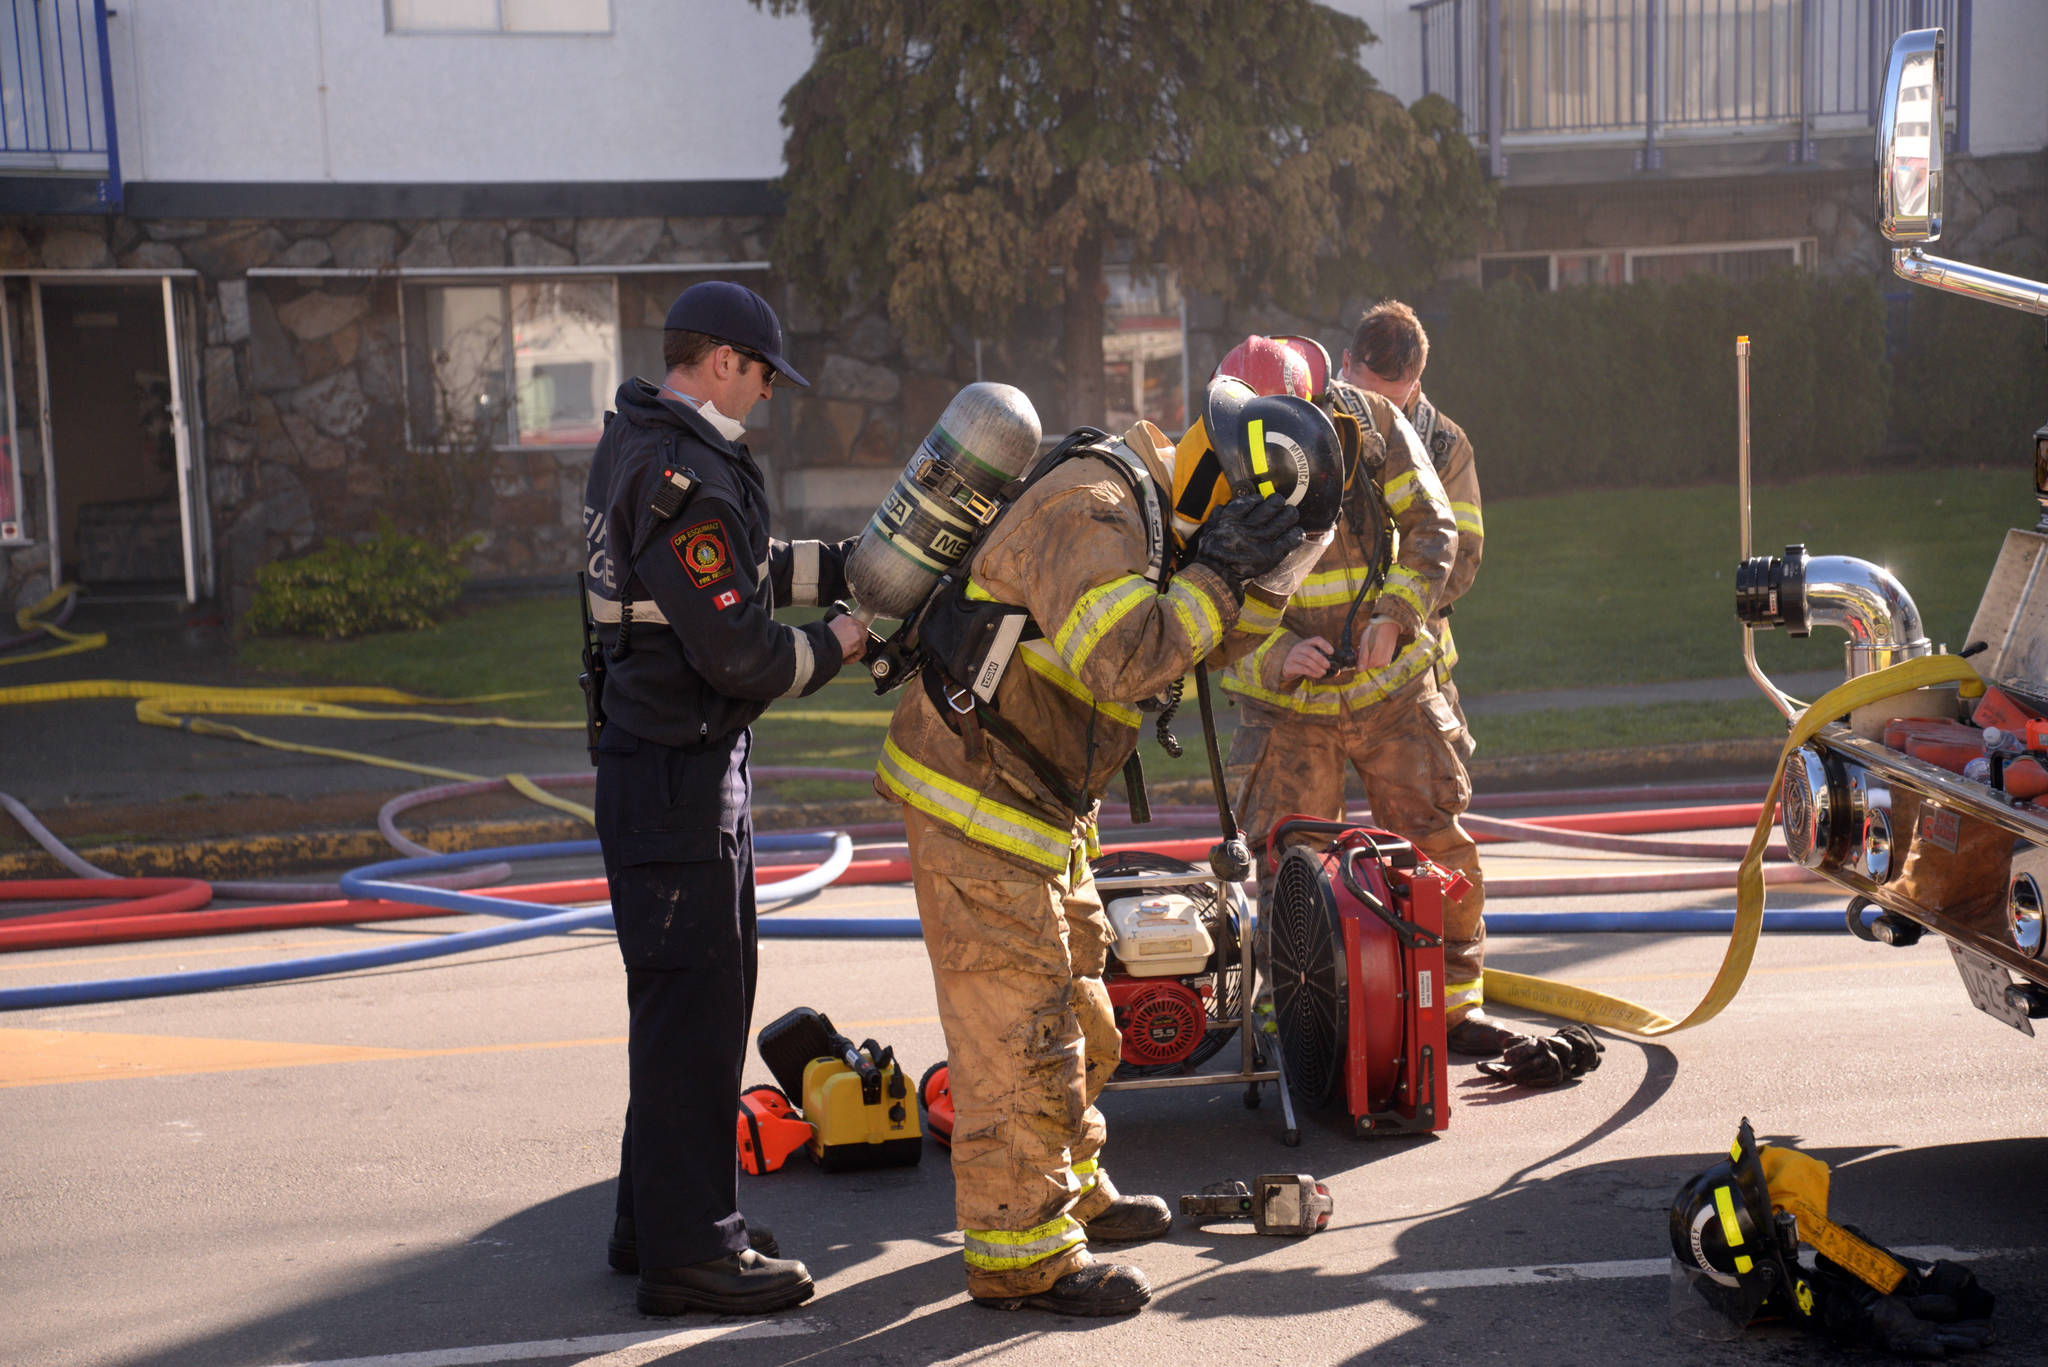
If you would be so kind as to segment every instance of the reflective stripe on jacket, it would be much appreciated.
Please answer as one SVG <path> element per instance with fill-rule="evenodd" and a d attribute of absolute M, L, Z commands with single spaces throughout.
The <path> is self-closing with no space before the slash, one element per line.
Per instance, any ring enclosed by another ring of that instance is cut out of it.
<path fill-rule="evenodd" d="M 1341 712 L 1375 705 L 1414 682 L 1436 658 L 1437 638 L 1425 623 L 1437 607 L 1456 555 L 1458 536 L 1449 501 L 1415 430 L 1386 398 L 1346 386 L 1373 421 L 1359 468 L 1346 488 L 1345 505 L 1332 544 L 1286 606 L 1280 628 L 1243 656 L 1222 680 L 1222 686 L 1254 709 L 1317 720 L 1335 720 Z M 1369 673 L 1347 672 L 1329 680 L 1281 679 L 1284 663 L 1296 644 L 1318 636 L 1340 647 L 1353 599 L 1372 574 L 1373 520 L 1379 516 L 1360 482 L 1374 463 L 1379 465 L 1378 481 L 1395 531 L 1395 553 L 1380 590 L 1360 606 L 1351 631 L 1361 633 L 1374 616 L 1397 622 L 1404 644 L 1386 667 Z"/>
<path fill-rule="evenodd" d="M 1095 802 L 1137 746 L 1143 719 L 1138 703 L 1163 696 L 1198 660 L 1228 658 L 1260 639 L 1239 630 L 1240 604 L 1215 571 L 1195 563 L 1178 572 L 1162 594 L 1148 579 L 1148 518 L 1125 479 L 1104 467 L 1100 456 L 1077 456 L 1053 470 L 1022 494 L 970 559 L 971 596 L 1025 607 L 1045 638 L 1020 646 L 997 690 L 993 706 L 1076 791 Z M 940 717 L 923 687 L 907 687 L 898 701 L 875 787 L 885 798 L 909 803 L 976 842 L 1042 874 L 1062 872 L 1092 834 L 1092 817 L 1076 818 L 1017 755 L 983 734 L 974 749 Z M 1168 469 L 1171 447 L 1154 446 L 1146 467 Z M 1149 440 L 1141 424 L 1124 441 Z"/>
<path fill-rule="evenodd" d="M 1426 396 L 1419 394 L 1409 415 L 1443 485 L 1458 530 L 1457 553 L 1429 625 L 1439 641 L 1439 662 L 1446 673 L 1456 664 L 1457 652 L 1445 609 L 1468 592 L 1476 578 L 1483 552 L 1484 530 L 1481 495 L 1472 446 L 1463 429 L 1431 404 Z"/>

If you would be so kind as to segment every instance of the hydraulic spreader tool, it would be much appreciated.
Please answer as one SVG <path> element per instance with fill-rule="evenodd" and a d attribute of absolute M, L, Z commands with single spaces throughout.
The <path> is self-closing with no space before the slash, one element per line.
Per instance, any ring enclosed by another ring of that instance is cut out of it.
<path fill-rule="evenodd" d="M 1211 1184 L 1198 1193 L 1180 1196 L 1180 1215 L 1198 1225 L 1249 1219 L 1258 1234 L 1282 1237 L 1305 1237 L 1326 1228 L 1333 1212 L 1333 1200 L 1326 1185 L 1305 1174 L 1261 1175 L 1248 1186 L 1240 1180 Z"/>

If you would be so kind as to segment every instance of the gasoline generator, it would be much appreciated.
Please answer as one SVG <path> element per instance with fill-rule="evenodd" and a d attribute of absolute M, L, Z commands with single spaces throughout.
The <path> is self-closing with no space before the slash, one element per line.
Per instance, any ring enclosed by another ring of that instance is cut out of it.
<path fill-rule="evenodd" d="M 1124 851 L 1104 856 L 1092 865 L 1097 880 L 1110 883 L 1104 894 L 1105 911 L 1115 937 L 1102 977 L 1121 1038 L 1121 1063 L 1113 1077 L 1120 1081 L 1192 1072 L 1213 1057 L 1239 1033 L 1244 975 L 1239 909 L 1203 871 L 1181 860 L 1147 851 Z M 1157 889 L 1124 880 L 1159 880 Z"/>

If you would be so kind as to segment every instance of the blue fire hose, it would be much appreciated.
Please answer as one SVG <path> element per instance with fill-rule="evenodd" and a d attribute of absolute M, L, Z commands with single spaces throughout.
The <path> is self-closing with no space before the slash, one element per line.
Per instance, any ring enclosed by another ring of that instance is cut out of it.
<path fill-rule="evenodd" d="M 519 862 L 599 853 L 596 840 L 511 847 L 381 862 L 342 876 L 343 894 L 441 907 L 452 911 L 518 918 L 510 924 L 448 934 L 416 941 L 270 963 L 151 976 L 0 989 L 0 1011 L 43 1008 L 181 994 L 322 976 L 456 954 L 522 940 L 612 925 L 609 905 L 560 911 L 534 904 L 387 881 L 394 874 L 436 872 L 496 861 Z M 852 861 L 852 840 L 841 832 L 798 835 L 769 835 L 756 838 L 756 850 L 830 849 L 826 860 L 811 872 L 759 888 L 757 899 L 782 901 L 816 892 L 838 877 Z"/>

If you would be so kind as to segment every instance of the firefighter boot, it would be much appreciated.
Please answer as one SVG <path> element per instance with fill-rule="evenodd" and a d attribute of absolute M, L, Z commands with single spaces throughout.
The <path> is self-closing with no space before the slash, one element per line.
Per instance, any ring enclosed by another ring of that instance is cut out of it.
<path fill-rule="evenodd" d="M 802 1261 L 766 1258 L 750 1248 L 724 1257 L 687 1266 L 641 1271 L 635 1303 L 642 1314 L 666 1316 L 701 1310 L 722 1314 L 762 1313 L 788 1308 L 811 1298 L 815 1286 Z"/>
<path fill-rule="evenodd" d="M 973 1297 L 976 1304 L 1000 1310 L 1039 1308 L 1070 1316 L 1099 1317 L 1136 1313 L 1152 1298 L 1149 1283 L 1142 1270 L 1126 1265 L 1096 1262 L 1058 1278 L 1045 1292 L 1015 1297 Z"/>
<path fill-rule="evenodd" d="M 1161 1237 L 1172 1229 L 1172 1214 L 1163 1198 L 1150 1195 L 1119 1195 L 1102 1211 L 1081 1221 L 1089 1243 L 1134 1243 Z"/>
<path fill-rule="evenodd" d="M 636 1228 L 633 1217 L 618 1215 L 607 1245 L 607 1261 L 614 1271 L 626 1274 L 637 1274 L 639 1270 Z M 750 1221 L 748 1225 L 749 1246 L 754 1251 L 770 1258 L 779 1257 L 779 1246 L 772 1231 L 766 1227 Z"/>

